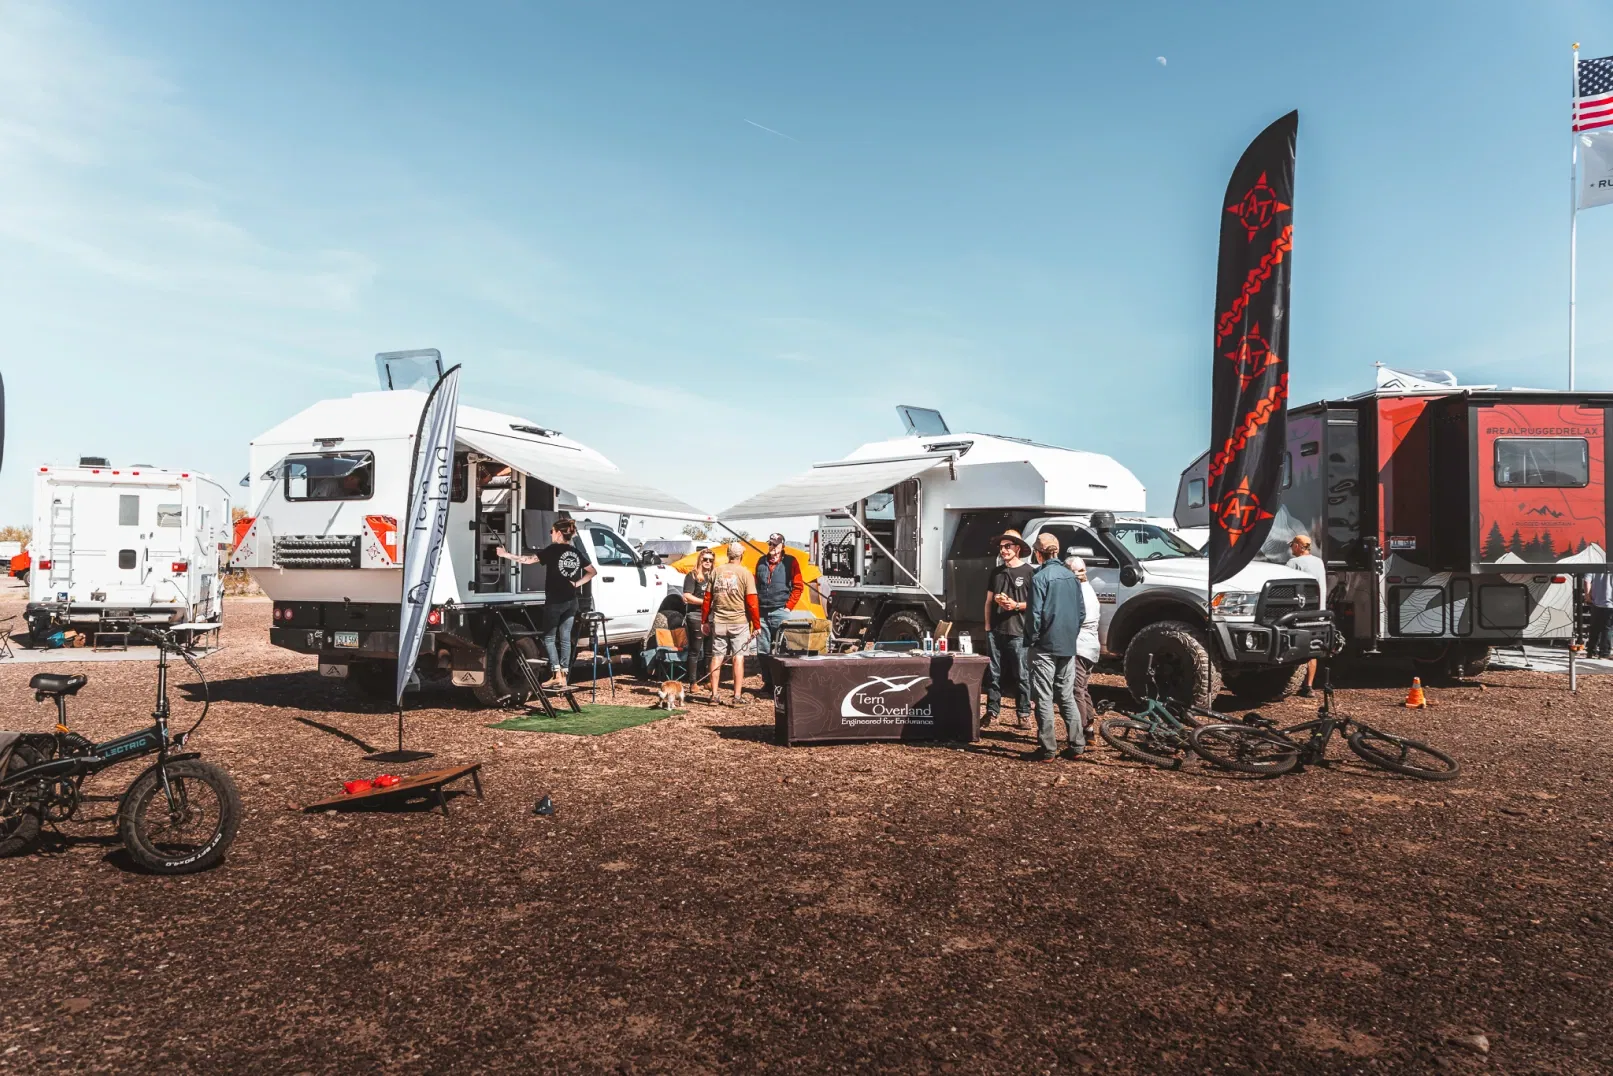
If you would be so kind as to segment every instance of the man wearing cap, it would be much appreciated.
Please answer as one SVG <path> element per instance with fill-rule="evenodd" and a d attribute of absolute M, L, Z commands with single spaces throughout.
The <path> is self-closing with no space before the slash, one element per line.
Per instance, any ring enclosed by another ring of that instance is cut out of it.
<path fill-rule="evenodd" d="M 1029 598 L 1033 569 L 1025 560 L 1032 551 L 1017 530 L 1007 530 L 995 540 L 1002 561 L 991 573 L 986 596 L 984 617 L 990 663 L 984 725 L 999 717 L 1005 676 L 1009 678 L 1015 691 L 1016 727 L 1028 728 L 1030 711 L 1030 679 L 1025 649 L 1023 621 Z"/>
<path fill-rule="evenodd" d="M 1058 539 L 1051 533 L 1038 534 L 1034 553 L 1039 566 L 1033 576 L 1024 632 L 1031 648 L 1030 657 L 1036 701 L 1039 747 L 1023 757 L 1036 762 L 1054 759 L 1057 745 L 1055 706 L 1064 714 L 1068 743 L 1064 757 L 1081 758 L 1085 749 L 1083 721 L 1074 693 L 1075 673 L 1082 622 L 1085 618 L 1085 603 L 1078 578 L 1061 560 Z"/>
<path fill-rule="evenodd" d="M 1325 562 L 1312 552 L 1312 540 L 1306 533 L 1298 533 L 1290 541 L 1291 558 L 1286 562 L 1286 567 L 1307 573 L 1318 581 L 1322 609 L 1327 607 L 1328 588 Z M 1296 693 L 1301 698 L 1311 697 L 1319 661 L 1313 658 L 1307 664 L 1304 683 Z"/>
<path fill-rule="evenodd" d="M 773 689 L 770 663 L 762 659 L 771 652 L 785 620 L 799 602 L 804 588 L 803 572 L 795 556 L 786 551 L 784 535 L 778 533 L 769 534 L 767 554 L 758 560 L 755 571 L 755 586 L 761 619 L 758 631 L 758 655 L 764 690 L 770 693 Z"/>

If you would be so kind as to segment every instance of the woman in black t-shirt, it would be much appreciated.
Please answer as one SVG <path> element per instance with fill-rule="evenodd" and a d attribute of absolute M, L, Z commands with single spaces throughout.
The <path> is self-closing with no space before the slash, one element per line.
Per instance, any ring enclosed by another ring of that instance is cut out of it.
<path fill-rule="evenodd" d="M 709 548 L 698 553 L 696 567 L 686 576 L 683 584 L 684 614 L 684 627 L 686 635 L 686 660 L 691 682 L 698 682 L 701 676 L 707 641 L 703 633 L 702 613 L 704 600 L 715 565 L 714 554 Z"/>
<path fill-rule="evenodd" d="M 571 543 L 576 531 L 575 522 L 568 518 L 558 519 L 551 531 L 551 544 L 534 555 L 512 555 L 501 545 L 495 550 L 497 556 L 522 564 L 542 563 L 545 567 L 545 599 L 542 618 L 543 642 L 552 673 L 544 687 L 566 687 L 573 629 L 578 610 L 578 590 L 596 575 L 597 569 L 583 557 Z"/>

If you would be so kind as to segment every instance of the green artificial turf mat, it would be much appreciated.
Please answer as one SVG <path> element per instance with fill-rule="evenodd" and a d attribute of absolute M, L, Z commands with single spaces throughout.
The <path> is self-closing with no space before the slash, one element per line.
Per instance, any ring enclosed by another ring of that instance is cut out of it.
<path fill-rule="evenodd" d="M 509 719 L 489 726 L 496 729 L 518 731 L 537 731 L 587 736 L 602 735 L 684 713 L 684 710 L 671 710 L 645 707 L 602 704 L 583 704 L 581 713 L 574 712 L 560 700 L 556 700 L 557 717 L 552 719 L 539 712 Z"/>

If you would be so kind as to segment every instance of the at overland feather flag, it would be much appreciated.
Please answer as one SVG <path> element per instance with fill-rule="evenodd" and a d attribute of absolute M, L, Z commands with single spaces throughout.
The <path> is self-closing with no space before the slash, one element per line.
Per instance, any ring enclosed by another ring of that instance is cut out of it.
<path fill-rule="evenodd" d="M 1211 527 L 1209 550 L 1211 585 L 1231 577 L 1251 561 L 1270 531 L 1280 494 L 1281 460 L 1286 447 L 1288 312 L 1295 154 L 1298 115 L 1296 110 L 1273 123 L 1250 144 L 1234 170 L 1222 205 L 1214 331 L 1211 446 L 1208 472 Z"/>

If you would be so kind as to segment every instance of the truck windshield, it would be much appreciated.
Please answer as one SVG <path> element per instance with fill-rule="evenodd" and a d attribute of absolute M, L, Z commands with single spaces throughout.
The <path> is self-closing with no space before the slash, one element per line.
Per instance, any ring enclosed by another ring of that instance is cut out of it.
<path fill-rule="evenodd" d="M 1141 561 L 1200 556 L 1205 555 L 1174 533 L 1154 524 L 1119 521 L 1114 524 L 1112 532 L 1135 557 Z"/>

